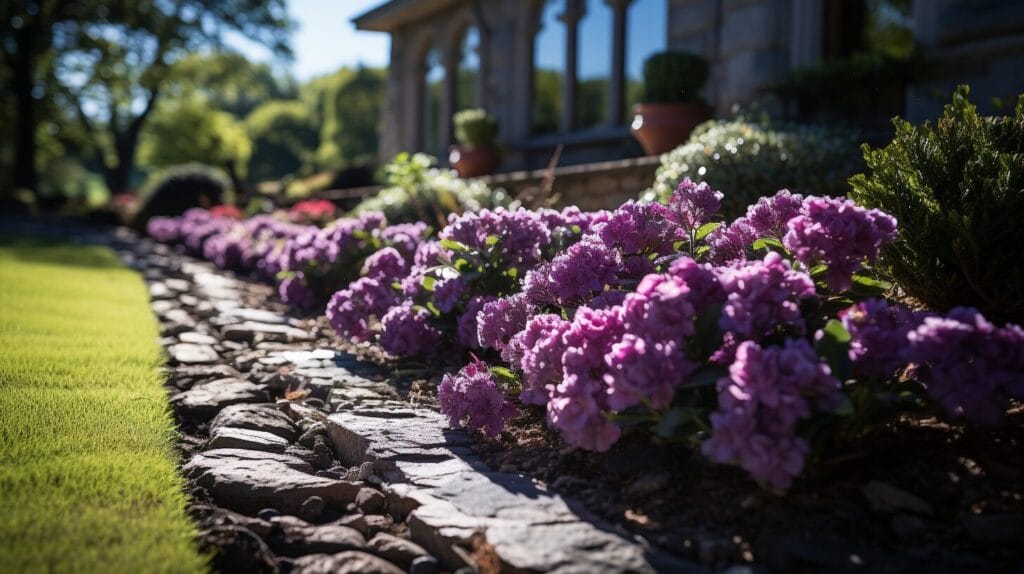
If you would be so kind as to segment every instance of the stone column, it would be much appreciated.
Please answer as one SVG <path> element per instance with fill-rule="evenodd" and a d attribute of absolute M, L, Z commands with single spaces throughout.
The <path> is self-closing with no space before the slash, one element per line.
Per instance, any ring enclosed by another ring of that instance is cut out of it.
<path fill-rule="evenodd" d="M 628 7 L 632 0 L 605 0 L 606 4 L 610 6 L 613 12 L 613 33 L 612 38 L 613 44 L 611 76 L 610 80 L 609 109 L 607 114 L 609 125 L 618 126 L 624 124 L 625 92 L 625 68 L 627 21 Z"/>
<path fill-rule="evenodd" d="M 566 10 L 560 17 L 561 21 L 565 23 L 566 29 L 567 52 L 565 75 L 565 83 L 563 95 L 563 112 L 561 132 L 571 132 L 575 128 L 576 122 L 575 115 L 577 88 L 578 24 L 584 14 L 585 8 L 582 0 L 566 0 Z"/>
<path fill-rule="evenodd" d="M 790 51 L 790 69 L 813 66 L 819 62 L 822 56 L 822 43 L 824 8 L 824 0 L 792 0 L 791 10 Z"/>

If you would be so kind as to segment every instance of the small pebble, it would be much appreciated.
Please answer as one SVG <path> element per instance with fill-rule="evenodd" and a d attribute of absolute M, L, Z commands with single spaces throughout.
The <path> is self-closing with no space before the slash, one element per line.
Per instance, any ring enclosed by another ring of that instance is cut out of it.
<path fill-rule="evenodd" d="M 278 510 L 271 508 L 264 508 L 257 513 L 257 517 L 264 520 L 269 520 L 281 514 Z"/>
<path fill-rule="evenodd" d="M 439 569 L 437 559 L 431 556 L 422 556 L 413 560 L 413 561 L 409 569 L 409 574 L 437 574 Z"/>
<path fill-rule="evenodd" d="M 326 505 L 324 499 L 318 496 L 311 496 L 304 501 L 300 507 L 297 514 L 299 517 L 308 522 L 315 522 L 320 518 Z"/>

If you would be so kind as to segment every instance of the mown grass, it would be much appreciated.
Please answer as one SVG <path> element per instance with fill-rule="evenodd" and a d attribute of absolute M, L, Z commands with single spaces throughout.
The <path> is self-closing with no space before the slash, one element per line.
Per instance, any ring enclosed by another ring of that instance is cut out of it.
<path fill-rule="evenodd" d="M 0 572 L 202 572 L 207 562 L 194 545 L 194 526 L 186 515 L 182 480 L 177 472 L 172 445 L 174 431 L 160 372 L 162 361 L 157 326 L 149 310 L 144 282 L 136 273 L 120 267 L 112 250 L 0 235 Z"/>

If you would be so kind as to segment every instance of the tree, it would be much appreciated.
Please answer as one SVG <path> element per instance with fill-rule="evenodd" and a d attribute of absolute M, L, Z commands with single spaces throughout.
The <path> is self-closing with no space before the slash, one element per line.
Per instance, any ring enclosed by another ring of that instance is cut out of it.
<path fill-rule="evenodd" d="M 228 112 L 238 119 L 244 119 L 263 103 L 274 100 L 292 100 L 297 98 L 299 93 L 297 83 L 291 75 L 276 73 L 268 64 L 251 62 L 244 55 L 222 51 L 190 54 L 174 64 L 164 92 L 170 98 L 202 97 L 213 108 Z"/>
<path fill-rule="evenodd" d="M 18 122 L 16 172 L 18 185 L 34 187 L 36 104 L 37 96 L 56 97 L 72 109 L 96 146 L 95 157 L 112 192 L 125 191 L 133 168 L 142 128 L 154 110 L 173 65 L 191 53 L 223 45 L 226 32 L 235 31 L 284 55 L 290 54 L 287 42 L 291 24 L 287 17 L 284 0 L 122 0 L 113 2 L 96 0 L 18 0 L 3 3 L 0 14 L 17 25 L 2 31 L 4 65 L 11 71 L 11 90 L 15 96 Z M 40 93 L 37 78 L 51 73 L 59 81 L 58 93 Z"/>
<path fill-rule="evenodd" d="M 253 143 L 254 148 L 250 163 L 249 176 L 252 181 L 263 181 L 281 178 L 298 171 L 307 165 L 317 147 L 318 133 L 308 108 L 304 103 L 297 100 L 289 101 L 270 101 L 259 106 L 246 118 L 245 123 Z"/>
<path fill-rule="evenodd" d="M 161 168 L 193 162 L 205 163 L 223 167 L 232 178 L 237 187 L 237 180 L 244 177 L 252 149 L 252 144 L 244 125 L 227 112 L 212 108 L 197 97 L 165 103 L 153 114 L 147 125 L 139 147 L 139 162 L 141 166 Z"/>
<path fill-rule="evenodd" d="M 317 161 L 322 165 L 334 164 L 334 167 L 371 162 L 376 156 L 378 145 L 378 126 L 381 103 L 385 97 L 385 75 L 383 70 L 360 67 L 345 80 L 332 85 L 326 93 L 323 103 L 323 120 L 321 130 L 321 144 L 316 153 Z"/>

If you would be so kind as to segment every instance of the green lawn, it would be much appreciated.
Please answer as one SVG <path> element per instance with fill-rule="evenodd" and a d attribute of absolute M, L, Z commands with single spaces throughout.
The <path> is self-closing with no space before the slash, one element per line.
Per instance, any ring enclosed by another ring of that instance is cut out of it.
<path fill-rule="evenodd" d="M 207 562 L 194 545 L 194 526 L 185 514 L 185 499 L 172 448 L 174 430 L 160 371 L 163 356 L 157 343 L 158 327 L 149 310 L 147 293 L 140 275 L 121 267 L 110 249 L 0 236 L 0 572 L 203 572 Z"/>

